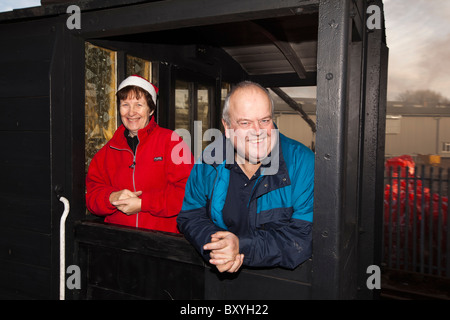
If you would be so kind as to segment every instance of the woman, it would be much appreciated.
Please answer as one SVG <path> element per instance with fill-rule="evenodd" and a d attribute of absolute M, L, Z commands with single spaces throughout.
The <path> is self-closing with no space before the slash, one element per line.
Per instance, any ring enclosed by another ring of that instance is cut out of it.
<path fill-rule="evenodd" d="M 153 114 L 156 108 L 156 95 L 158 89 L 145 79 L 138 76 L 130 76 L 120 84 L 117 93 L 120 109 L 120 116 L 123 124 L 118 128 L 112 138 L 93 158 L 90 164 L 86 180 L 86 202 L 88 210 L 95 215 L 105 216 L 105 222 L 142 228 L 178 233 L 176 222 L 176 216 L 181 209 L 185 186 L 193 164 L 192 155 L 189 150 L 189 163 L 175 164 L 172 158 L 172 149 L 180 143 L 185 143 L 173 131 L 159 127 L 154 120 Z M 189 147 L 185 145 L 180 150 L 187 151 Z"/>

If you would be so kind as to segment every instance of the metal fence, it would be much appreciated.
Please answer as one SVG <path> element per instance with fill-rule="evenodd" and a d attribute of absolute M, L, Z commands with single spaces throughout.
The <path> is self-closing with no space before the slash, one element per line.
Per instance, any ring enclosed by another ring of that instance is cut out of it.
<path fill-rule="evenodd" d="M 448 204 L 450 185 L 450 170 L 431 166 L 397 167 L 386 167 L 384 203 L 383 250 L 383 261 L 387 268 L 416 272 L 450 278 L 450 209 Z"/>

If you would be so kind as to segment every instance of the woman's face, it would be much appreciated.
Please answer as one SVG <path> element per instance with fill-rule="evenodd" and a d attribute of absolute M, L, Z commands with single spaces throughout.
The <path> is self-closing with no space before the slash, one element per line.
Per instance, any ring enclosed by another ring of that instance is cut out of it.
<path fill-rule="evenodd" d="M 122 122 L 129 131 L 131 136 L 136 136 L 138 131 L 139 130 L 144 128 L 148 124 L 150 117 L 153 113 L 153 110 L 152 113 L 143 94 L 138 100 L 134 95 L 130 94 L 125 100 L 120 100 L 120 114 Z"/>

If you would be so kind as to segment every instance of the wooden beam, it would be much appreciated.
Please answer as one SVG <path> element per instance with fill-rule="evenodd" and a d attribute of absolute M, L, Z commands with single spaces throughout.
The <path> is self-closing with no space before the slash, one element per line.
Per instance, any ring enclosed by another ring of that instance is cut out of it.
<path fill-rule="evenodd" d="M 304 86 L 316 86 L 317 82 L 317 76 L 316 72 L 310 72 L 307 74 L 307 78 L 303 79 L 299 78 L 297 73 L 291 72 L 293 73 L 273 74 L 255 75 L 251 75 L 247 78 L 250 80 L 258 83 L 265 87 L 281 87 Z"/>
<path fill-rule="evenodd" d="M 344 196 L 346 190 L 345 181 L 346 133 L 345 118 L 348 99 L 348 53 L 350 30 L 349 25 L 351 21 L 349 15 L 351 0 L 342 0 L 330 1 L 324 0 L 320 2 L 317 57 L 317 130 L 315 152 L 316 156 L 315 167 L 319 169 L 315 171 L 314 200 L 314 221 L 313 236 L 314 248 L 321 248 L 314 251 L 312 289 L 312 299 L 350 299 L 355 297 L 355 288 L 351 286 L 352 274 L 344 272 L 354 268 L 355 261 L 349 259 L 349 250 L 354 249 L 355 245 L 344 247 L 345 241 L 349 234 L 344 228 L 351 220 L 345 221 L 344 203 Z"/>
<path fill-rule="evenodd" d="M 254 26 L 271 41 L 281 52 L 283 54 L 294 70 L 298 75 L 300 79 L 306 79 L 306 71 L 299 57 L 292 47 L 287 39 L 285 34 L 281 29 L 274 26 L 270 26 L 266 23 L 260 22 L 253 22 Z"/>
<path fill-rule="evenodd" d="M 246 0 L 231 0 L 225 1 L 211 0 L 207 1 L 201 0 L 186 1 L 182 0 L 172 0 L 147 3 L 108 9 L 101 12 L 96 11 L 82 12 L 82 22 L 81 29 L 73 31 L 89 37 L 104 37 L 162 30 L 167 30 L 187 27 L 269 18 L 295 15 L 298 8 L 306 8 L 310 11 L 318 8 L 318 0 L 287 0 L 282 2 L 274 1 Z"/>

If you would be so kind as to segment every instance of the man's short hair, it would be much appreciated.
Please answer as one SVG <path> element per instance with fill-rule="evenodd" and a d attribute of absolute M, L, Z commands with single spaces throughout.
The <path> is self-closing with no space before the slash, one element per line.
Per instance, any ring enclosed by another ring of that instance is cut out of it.
<path fill-rule="evenodd" d="M 239 83 L 234 86 L 227 96 L 225 100 L 223 109 L 222 114 L 222 118 L 228 126 L 229 124 L 230 126 L 230 117 L 229 113 L 230 101 L 231 97 L 237 90 L 248 87 L 256 87 L 261 89 L 267 96 L 268 97 L 271 104 L 271 114 L 273 119 L 274 113 L 274 103 L 272 98 L 268 90 L 260 85 L 260 84 L 250 81 L 246 80 Z"/>

